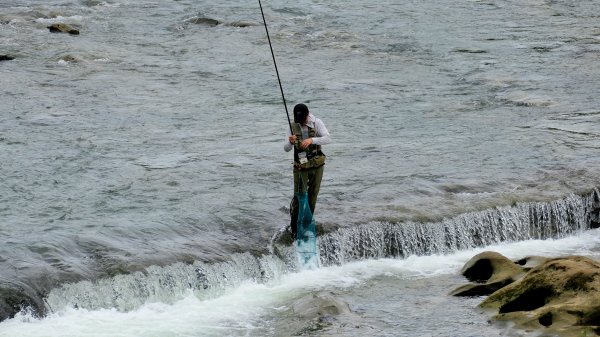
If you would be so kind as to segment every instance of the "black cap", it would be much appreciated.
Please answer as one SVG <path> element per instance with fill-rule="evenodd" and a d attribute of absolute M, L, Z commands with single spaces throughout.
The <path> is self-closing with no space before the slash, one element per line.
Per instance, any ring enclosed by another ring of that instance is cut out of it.
<path fill-rule="evenodd" d="M 301 103 L 296 105 L 295 106 L 293 110 L 294 116 L 294 122 L 297 123 L 301 123 L 305 121 L 307 116 L 309 115 L 309 111 L 307 105 Z"/>

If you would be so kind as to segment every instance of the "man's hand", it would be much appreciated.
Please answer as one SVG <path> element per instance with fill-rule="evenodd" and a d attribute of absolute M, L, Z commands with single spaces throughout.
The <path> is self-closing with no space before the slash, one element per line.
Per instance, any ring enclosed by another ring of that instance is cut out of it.
<path fill-rule="evenodd" d="M 312 138 L 308 138 L 308 139 L 303 140 L 300 145 L 301 148 L 303 149 L 307 148 L 313 143 L 313 139 Z"/>
<path fill-rule="evenodd" d="M 300 149 L 304 149 L 308 147 L 313 143 L 313 139 L 311 138 L 310 138 L 303 140 L 299 145 Z M 296 144 L 297 138 L 297 136 L 295 135 L 291 135 L 288 139 L 291 144 Z"/>

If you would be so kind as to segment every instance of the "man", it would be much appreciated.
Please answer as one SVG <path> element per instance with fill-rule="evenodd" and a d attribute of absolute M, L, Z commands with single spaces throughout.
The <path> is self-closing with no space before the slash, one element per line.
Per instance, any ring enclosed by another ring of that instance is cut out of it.
<path fill-rule="evenodd" d="M 291 125 L 293 133 L 288 129 L 286 141 L 284 145 L 284 149 L 287 153 L 294 148 L 294 193 L 307 192 L 308 196 L 310 211 L 314 214 L 317 198 L 319 191 L 326 157 L 321 150 L 321 146 L 331 143 L 330 134 L 322 121 L 313 115 L 305 104 L 298 104 L 293 108 L 294 118 L 294 123 Z M 296 223 L 298 215 L 297 199 L 294 197 L 290 206 L 291 222 L 291 228 L 294 238 L 296 234 Z"/>

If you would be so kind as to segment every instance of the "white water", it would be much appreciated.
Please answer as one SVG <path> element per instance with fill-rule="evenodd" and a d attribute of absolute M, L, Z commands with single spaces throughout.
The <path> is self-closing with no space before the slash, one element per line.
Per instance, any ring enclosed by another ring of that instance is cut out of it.
<path fill-rule="evenodd" d="M 91 311 L 82 309 L 65 308 L 42 319 L 36 319 L 25 313 L 0 324 L 0 337 L 101 337 L 232 336 L 286 336 L 290 331 L 278 330 L 284 320 L 291 321 L 290 306 L 295 300 L 309 293 L 328 291 L 343 295 L 353 309 L 365 305 L 364 296 L 372 280 L 388 285 L 395 282 L 400 293 L 403 287 L 421 287 L 417 291 L 443 300 L 456 284 L 443 284 L 449 279 L 460 282 L 461 278 L 454 278 L 466 261 L 476 254 L 486 250 L 494 250 L 512 259 L 517 259 L 528 255 L 557 256 L 573 254 L 600 257 L 600 230 L 592 230 L 559 240 L 532 240 L 462 251 L 446 255 L 412 256 L 405 259 L 390 259 L 370 260 L 282 275 L 267 284 L 248 282 L 227 290 L 224 294 L 212 299 L 201 300 L 191 292 L 184 298 L 172 304 L 158 303 L 147 303 L 138 309 L 128 312 L 104 309 Z M 471 324 L 484 324 L 486 318 L 473 307 L 475 302 L 465 299 L 453 299 L 454 303 L 464 303 L 463 307 L 456 310 L 447 308 L 445 320 L 455 320 L 464 324 L 465 332 Z M 370 321 L 369 314 L 359 312 L 360 320 L 359 326 L 344 332 L 349 333 L 355 332 L 357 336 L 376 328 L 379 323 Z M 436 302 L 422 302 L 414 313 L 435 311 Z M 457 331 L 431 331 L 427 325 L 421 326 L 432 335 L 448 336 Z M 395 317 L 398 321 L 419 323 L 419 317 L 404 317 Z M 418 298 L 412 292 L 404 300 L 409 303 Z M 490 333 L 503 331 L 496 327 L 490 326 L 485 328 Z M 333 332 L 325 329 L 314 334 L 326 336 Z M 471 312 L 472 317 L 465 320 L 464 312 Z M 387 304 L 370 303 L 374 306 Z"/>

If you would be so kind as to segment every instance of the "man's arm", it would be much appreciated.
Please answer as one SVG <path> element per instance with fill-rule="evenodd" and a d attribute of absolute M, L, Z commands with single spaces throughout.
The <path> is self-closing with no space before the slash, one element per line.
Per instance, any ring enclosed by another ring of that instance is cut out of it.
<path fill-rule="evenodd" d="M 312 137 L 312 143 L 315 145 L 326 145 L 330 143 L 331 142 L 331 138 L 328 130 L 324 124 L 321 120 L 317 118 L 315 122 L 316 133 L 316 137 Z"/>

